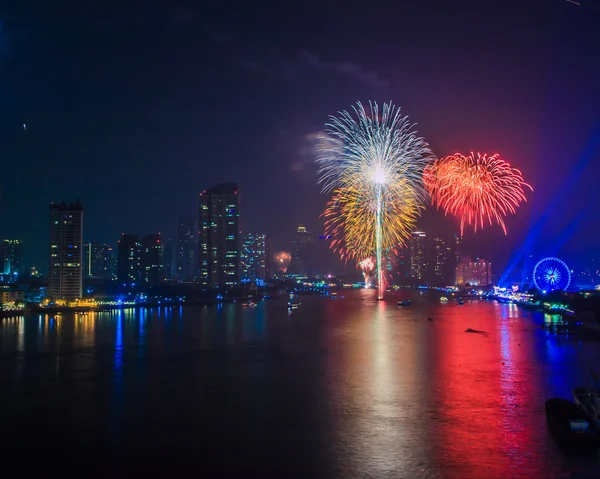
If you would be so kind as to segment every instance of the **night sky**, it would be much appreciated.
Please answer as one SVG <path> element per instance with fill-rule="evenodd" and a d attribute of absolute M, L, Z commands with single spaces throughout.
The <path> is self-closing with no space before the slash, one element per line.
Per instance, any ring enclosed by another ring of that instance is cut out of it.
<path fill-rule="evenodd" d="M 239 181 L 242 201 L 242 229 L 269 233 L 276 248 L 289 248 L 295 227 L 302 223 L 320 233 L 319 216 L 326 200 L 317 189 L 312 141 L 329 116 L 359 100 L 394 101 L 410 116 L 438 155 L 475 150 L 500 154 L 518 168 L 535 189 L 528 204 L 507 221 L 508 237 L 497 226 L 470 240 L 475 254 L 503 263 L 529 237 L 535 255 L 557 254 L 570 263 L 598 254 L 600 148 L 600 3 L 596 0 L 581 0 L 580 6 L 561 0 L 361 2 L 353 1 L 296 2 L 122 1 L 5 1 L 0 8 L 0 160 L 3 164 L 0 197 L 0 236 L 24 239 L 25 264 L 47 267 L 49 202 L 80 199 L 86 209 L 84 239 L 115 244 L 122 232 L 144 234 L 160 231 L 172 237 L 178 214 L 197 214 L 198 193 L 218 182 Z M 453 231 L 453 223 L 434 212 L 427 212 L 420 225 L 426 232 Z"/>

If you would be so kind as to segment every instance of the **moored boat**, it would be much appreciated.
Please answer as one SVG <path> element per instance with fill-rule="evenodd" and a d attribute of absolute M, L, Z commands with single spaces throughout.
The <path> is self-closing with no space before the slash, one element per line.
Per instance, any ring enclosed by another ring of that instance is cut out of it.
<path fill-rule="evenodd" d="M 600 394 L 597 389 L 591 388 L 581 387 L 573 390 L 573 397 L 576 405 L 580 407 L 587 415 L 594 424 L 596 428 L 600 428 Z"/>
<path fill-rule="evenodd" d="M 546 418 L 550 431 L 559 445 L 565 449 L 580 452 L 594 450 L 600 446 L 600 437 L 597 429 L 584 410 L 579 407 L 573 402 L 560 398 L 555 398 L 546 401 L 545 406 Z"/>
<path fill-rule="evenodd" d="M 412 302 L 412 300 L 408 300 L 404 301 L 400 301 L 397 303 L 399 307 L 400 306 L 411 306 Z"/>

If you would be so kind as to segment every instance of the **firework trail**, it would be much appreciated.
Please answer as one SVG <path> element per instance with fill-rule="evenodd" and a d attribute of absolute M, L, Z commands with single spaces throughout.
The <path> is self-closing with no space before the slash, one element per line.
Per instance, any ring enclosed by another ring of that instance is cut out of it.
<path fill-rule="evenodd" d="M 444 211 L 446 215 L 450 214 L 460 218 L 461 235 L 466 224 L 473 225 L 476 232 L 478 228 L 483 228 L 487 220 L 491 226 L 495 220 L 507 234 L 504 217 L 515 212 L 520 203 L 526 200 L 524 188 L 534 189 L 523 180 L 522 173 L 496 154 L 491 156 L 478 153 L 467 156 L 457 153 L 453 155 L 439 159 L 426 168 L 424 178 L 427 189 L 431 195 L 433 204 Z"/>
<path fill-rule="evenodd" d="M 359 260 L 366 257 L 375 257 L 378 282 L 378 298 L 382 300 L 385 287 L 383 264 L 389 260 L 389 254 L 405 240 L 424 206 L 426 193 L 423 182 L 423 174 L 426 163 L 434 158 L 427 144 L 415 131 L 407 116 L 401 116 L 401 110 L 390 103 L 384 103 L 380 111 L 377 103 L 370 103 L 368 112 L 360 102 L 353 106 L 352 113 L 343 110 L 337 117 L 332 116 L 318 145 L 319 180 L 324 194 L 332 192 L 333 196 L 325 212 L 326 232 L 335 238 L 331 246 L 344 257 Z"/>

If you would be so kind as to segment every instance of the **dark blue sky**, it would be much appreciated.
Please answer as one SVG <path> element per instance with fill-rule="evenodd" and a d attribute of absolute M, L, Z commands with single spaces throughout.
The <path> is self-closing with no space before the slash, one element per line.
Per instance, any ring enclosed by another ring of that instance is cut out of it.
<path fill-rule="evenodd" d="M 591 148 L 587 162 L 581 163 L 582 154 L 600 132 L 600 6 L 596 0 L 581 0 L 581 7 L 561 0 L 362 2 L 355 1 L 293 2 L 90 1 L 3 2 L 0 12 L 0 158 L 4 166 L 0 194 L 0 236 L 24 238 L 27 263 L 46 264 L 49 202 L 80 198 L 86 209 L 84 239 L 115 243 L 121 233 L 173 232 L 178 213 L 197 213 L 197 193 L 220 181 L 237 181 L 241 184 L 243 229 L 270 233 L 276 248 L 286 248 L 298 223 L 320 230 L 319 216 L 325 202 L 316 185 L 311 136 L 322 128 L 327 116 L 359 100 L 394 101 L 413 118 L 438 155 L 473 150 L 499 154 L 519 168 L 535 189 L 528 204 L 507 221 L 509 237 L 495 227 L 476 237 L 473 253 L 505 261 L 541 216 L 546 217 L 535 242 L 540 252 L 553 249 L 569 262 L 597 252 L 600 208 L 597 196 L 600 159 L 598 144 Z M 452 229 L 436 213 L 427 213 L 421 225 L 427 231 Z"/>

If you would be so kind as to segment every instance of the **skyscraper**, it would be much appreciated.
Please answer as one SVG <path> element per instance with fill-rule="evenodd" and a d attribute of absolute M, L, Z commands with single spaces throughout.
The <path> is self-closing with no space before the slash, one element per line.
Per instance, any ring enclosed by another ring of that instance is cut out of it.
<path fill-rule="evenodd" d="M 410 275 L 412 279 L 422 283 L 427 279 L 427 275 L 429 268 L 429 260 L 427 252 L 426 237 L 426 233 L 417 231 L 412 233 L 409 241 L 410 257 Z"/>
<path fill-rule="evenodd" d="M 85 278 L 101 279 L 105 280 L 112 279 L 114 273 L 113 270 L 113 249 L 110 245 L 92 242 L 90 243 L 86 243 L 83 247 L 84 254 L 83 269 L 83 273 Z"/>
<path fill-rule="evenodd" d="M 142 280 L 142 245 L 138 236 L 124 233 L 118 243 L 117 277 L 120 285 L 131 285 L 139 284 Z"/>
<path fill-rule="evenodd" d="M 316 248 L 314 235 L 302 225 L 298 227 L 296 237 L 294 241 L 294 249 L 292 253 L 292 261 L 289 270 L 291 273 L 305 276 L 315 276 L 316 272 L 315 265 Z"/>
<path fill-rule="evenodd" d="M 234 183 L 223 183 L 215 186 L 201 193 L 199 199 L 199 209 L 200 248 L 199 256 L 200 282 L 205 289 L 225 288 L 234 286 L 239 283 L 240 250 L 239 225 L 239 204 L 238 185 Z"/>
<path fill-rule="evenodd" d="M 50 270 L 49 289 L 50 297 L 56 300 L 72 300 L 81 298 L 82 294 L 83 214 L 83 208 L 78 199 L 77 202 L 68 205 L 64 202 L 50 205 L 51 216 L 50 233 Z"/>
<path fill-rule="evenodd" d="M 199 266 L 198 257 L 198 245 L 195 236 L 192 217 L 180 217 L 178 222 L 177 241 L 177 254 L 176 273 L 178 281 L 195 281 L 198 277 L 198 270 Z"/>
<path fill-rule="evenodd" d="M 455 264 L 456 266 L 461 262 L 462 248 L 463 237 L 462 236 L 458 234 L 454 234 L 453 241 L 453 251 L 455 259 Z"/>
<path fill-rule="evenodd" d="M 21 272 L 21 250 L 22 242 L 19 240 L 14 240 L 4 239 L 0 244 L 0 274 L 9 275 L 13 277 L 17 275 Z"/>
<path fill-rule="evenodd" d="M 433 239 L 433 279 L 438 286 L 445 286 L 453 284 L 456 265 L 455 257 L 452 246 L 448 243 L 444 237 L 438 236 Z"/>
<path fill-rule="evenodd" d="M 164 281 L 165 273 L 164 261 L 165 245 L 161 238 L 160 232 L 157 234 L 145 235 L 141 242 L 142 258 L 142 282 L 149 286 L 154 286 Z"/>
<path fill-rule="evenodd" d="M 241 253 L 241 283 L 250 283 L 255 285 L 262 286 L 267 278 L 267 238 L 265 234 L 245 233 L 243 237 Z"/>

